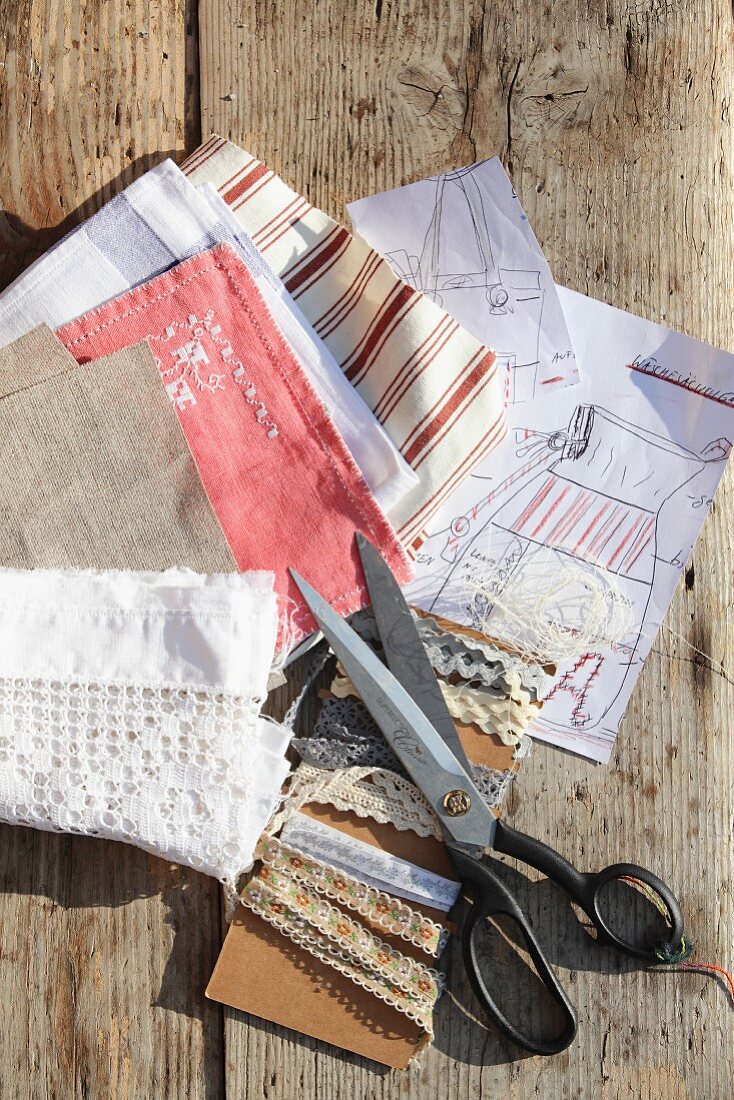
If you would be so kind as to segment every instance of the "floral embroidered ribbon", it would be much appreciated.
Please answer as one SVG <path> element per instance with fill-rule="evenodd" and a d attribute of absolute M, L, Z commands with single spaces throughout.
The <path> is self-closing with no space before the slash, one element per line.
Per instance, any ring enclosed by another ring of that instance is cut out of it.
<path fill-rule="evenodd" d="M 309 892 L 301 882 L 266 865 L 246 886 L 241 895 L 242 902 L 307 950 L 335 967 L 420 1024 L 427 1032 L 432 1033 L 432 1013 L 443 986 L 443 976 L 437 971 L 399 952 L 324 898 Z"/>
<path fill-rule="evenodd" d="M 410 942 L 435 958 L 441 953 L 449 935 L 448 930 L 410 906 L 382 891 L 367 885 L 345 872 L 334 868 L 287 845 L 275 837 L 266 836 L 261 839 L 258 855 L 266 865 L 277 872 L 289 874 L 299 882 L 343 904 L 389 932 Z"/>
<path fill-rule="evenodd" d="M 434 1003 L 407 993 L 379 976 L 374 975 L 365 968 L 342 954 L 338 948 L 326 937 L 307 925 L 298 914 L 279 904 L 275 910 L 264 901 L 259 890 L 254 895 L 247 889 L 241 898 L 242 903 L 274 927 L 294 943 L 354 982 L 417 1023 L 431 1039 L 433 1035 L 433 1019 Z"/>
<path fill-rule="evenodd" d="M 365 967 L 380 973 L 411 995 L 437 998 L 441 989 L 441 977 L 437 971 L 405 955 L 375 935 L 360 922 L 344 913 L 342 909 L 308 891 L 302 884 L 266 865 L 258 876 L 260 885 L 270 888 L 280 901 L 286 903 L 319 931 L 338 945 L 342 951 L 361 962 Z"/>

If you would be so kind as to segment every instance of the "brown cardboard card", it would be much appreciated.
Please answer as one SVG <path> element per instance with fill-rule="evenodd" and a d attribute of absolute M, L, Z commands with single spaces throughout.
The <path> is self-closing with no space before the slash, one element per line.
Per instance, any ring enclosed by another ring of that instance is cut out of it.
<path fill-rule="evenodd" d="M 210 998 L 397 1069 L 405 1069 L 414 1055 L 429 1040 L 420 1027 L 403 1014 L 315 958 L 247 908 L 239 906 L 205 994 Z M 425 837 L 324 805 L 309 804 L 302 811 L 365 842 L 451 879 L 454 875 L 444 845 L 435 838 Z M 456 725 L 468 755 L 476 762 L 500 769 L 512 767 L 512 749 L 471 726 Z M 430 958 L 403 940 L 392 940 L 379 928 L 378 933 L 401 950 L 430 963 Z M 432 918 L 451 926 L 440 911 L 417 905 Z"/>
<path fill-rule="evenodd" d="M 208 997 L 392 1067 L 404 1068 L 428 1039 L 422 1029 L 409 1018 L 295 944 L 249 909 L 240 906 L 230 927 L 206 993 Z M 452 874 L 442 846 L 438 841 L 397 831 L 393 826 L 367 822 L 325 806 L 310 805 L 301 811 L 374 845 L 437 871 Z M 376 928 L 379 935 L 402 951 L 431 964 L 430 958 L 404 941 L 393 938 Z M 438 922 L 445 917 L 440 911 L 416 905 Z"/>

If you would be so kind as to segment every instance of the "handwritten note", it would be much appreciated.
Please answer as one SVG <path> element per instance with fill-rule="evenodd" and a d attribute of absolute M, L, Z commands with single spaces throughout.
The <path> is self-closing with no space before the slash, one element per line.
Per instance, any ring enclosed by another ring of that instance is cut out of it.
<path fill-rule="evenodd" d="M 610 576 L 632 610 L 633 628 L 617 645 L 592 647 L 560 668 L 531 734 L 599 761 L 608 760 L 620 722 L 638 676 L 710 506 L 734 438 L 734 356 L 561 287 L 558 292 L 581 368 L 581 384 L 508 411 L 513 428 L 508 439 L 452 496 L 434 522 L 407 595 L 417 605 L 468 625 L 476 625 L 478 610 L 491 631 L 503 634 L 502 587 L 528 588 L 538 576 L 572 562 Z M 484 571 L 494 577 L 497 604 L 478 608 L 473 592 Z M 560 607 L 554 610 L 574 630 L 572 608 Z"/>

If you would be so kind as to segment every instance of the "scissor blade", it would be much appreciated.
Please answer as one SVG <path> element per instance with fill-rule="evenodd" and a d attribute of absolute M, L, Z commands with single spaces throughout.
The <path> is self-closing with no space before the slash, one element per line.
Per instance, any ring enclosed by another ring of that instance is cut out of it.
<path fill-rule="evenodd" d="M 396 755 L 438 816 L 445 831 L 461 846 L 478 851 L 492 845 L 496 822 L 467 773 L 415 702 L 373 651 L 333 609 L 321 595 L 291 569 L 291 573 L 313 615 L 364 703 Z M 443 800 L 452 792 L 461 792 L 468 797 L 468 808 L 459 816 L 451 816 Z"/>
<path fill-rule="evenodd" d="M 365 536 L 358 532 L 356 538 L 373 610 L 388 666 L 394 675 L 439 733 L 466 772 L 470 772 L 470 766 L 432 666 L 421 640 L 419 632 L 404 596 L 388 565 L 375 547 Z"/>

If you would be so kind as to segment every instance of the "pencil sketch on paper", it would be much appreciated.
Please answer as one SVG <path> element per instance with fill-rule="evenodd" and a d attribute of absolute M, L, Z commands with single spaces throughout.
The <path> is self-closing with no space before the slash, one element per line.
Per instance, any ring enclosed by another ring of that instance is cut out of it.
<path fill-rule="evenodd" d="M 539 724 L 582 737 L 601 725 L 618 700 L 637 655 L 659 561 L 679 567 L 670 531 L 661 539 L 658 522 L 660 512 L 697 477 L 707 463 L 725 461 L 732 446 L 726 438 L 715 439 L 699 454 L 594 404 L 576 406 L 568 426 L 549 433 L 520 428 L 515 434 L 515 466 L 499 484 L 482 493 L 481 479 L 476 479 L 472 507 L 432 534 L 421 550 L 422 562 L 433 561 L 422 581 L 432 596 L 420 605 L 443 614 L 459 614 L 464 622 L 512 641 L 512 622 L 507 621 L 505 606 L 532 599 L 537 592 L 563 574 L 564 562 L 582 563 L 586 571 L 613 575 L 615 599 L 622 599 L 631 611 L 629 634 L 602 648 L 581 653 L 561 669 L 546 700 Z M 564 630 L 583 638 L 583 600 L 573 588 L 556 582 L 556 600 L 543 603 L 543 612 Z M 584 571 L 573 573 L 574 585 L 584 587 Z"/>
<path fill-rule="evenodd" d="M 348 208 L 356 230 L 384 257 L 403 280 L 429 296 L 486 345 L 492 348 L 505 372 L 507 402 L 513 403 L 532 399 L 543 388 L 558 388 L 578 381 L 576 361 L 550 270 L 500 160 L 496 158 L 353 203 Z"/>
<path fill-rule="evenodd" d="M 538 269 L 511 270 L 501 267 L 495 258 L 487 213 L 481 190 L 475 177 L 477 166 L 443 174 L 436 178 L 434 204 L 429 224 L 418 255 L 411 256 L 403 249 L 387 253 L 386 257 L 402 279 L 429 296 L 453 316 L 471 314 L 476 317 L 486 314 L 491 320 L 492 346 L 506 373 L 506 394 L 510 403 L 535 397 L 540 356 L 540 336 L 545 292 Z M 460 256 L 447 245 L 458 232 L 465 243 Z M 517 314 L 522 308 L 523 324 L 517 325 Z"/>

